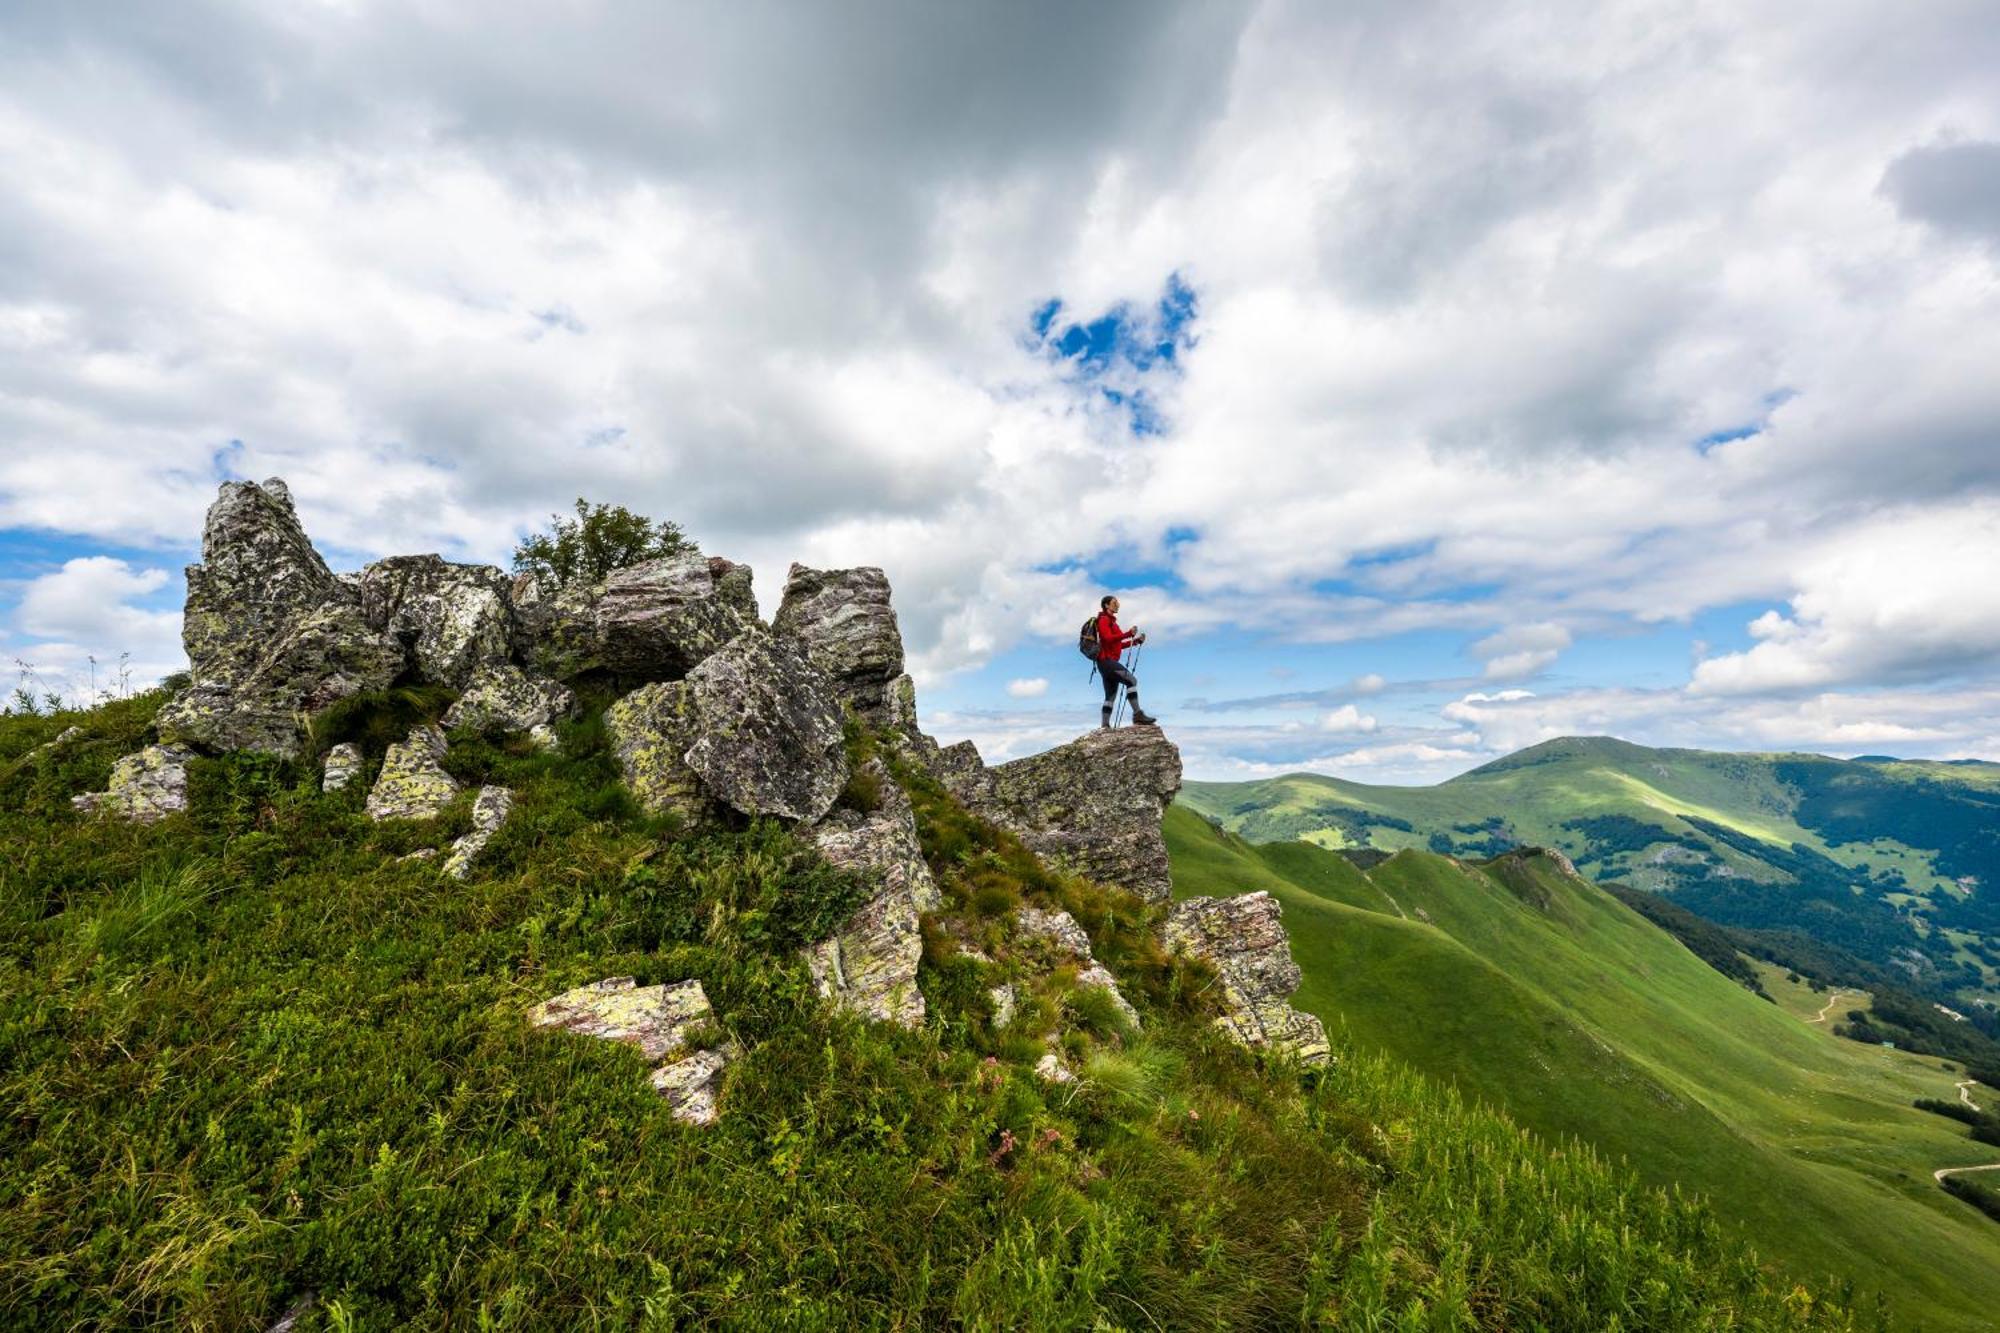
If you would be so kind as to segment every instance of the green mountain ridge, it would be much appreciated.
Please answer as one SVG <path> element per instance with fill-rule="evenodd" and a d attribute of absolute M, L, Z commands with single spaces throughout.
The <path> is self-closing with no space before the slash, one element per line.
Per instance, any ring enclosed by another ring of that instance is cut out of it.
<path fill-rule="evenodd" d="M 1516 851 L 1481 864 L 1407 848 L 1363 869 L 1347 857 L 1301 841 L 1250 844 L 1179 806 L 1166 820 L 1177 894 L 1266 891 L 1279 898 L 1304 983 L 1294 1001 L 1363 1048 L 1383 1051 L 1498 1107 L 1551 1141 L 1581 1140 L 1628 1163 L 1648 1182 L 1700 1192 L 1759 1254 L 1800 1276 L 1847 1276 L 1926 1328 L 1985 1329 L 2000 1301 L 2000 1228 L 1936 1187 L 1932 1170 L 1992 1159 L 1948 1122 L 1911 1108 L 1917 1096 L 1955 1098 L 1955 1078 L 1940 1060 L 1845 1042 L 1730 981 L 1602 889 L 1563 871 L 1554 858 Z"/>
<path fill-rule="evenodd" d="M 1567 737 L 1532 746 L 1431 787 L 1378 786 L 1304 773 L 1249 783 L 1186 783 L 1181 803 L 1254 842 L 1305 840 L 1327 848 L 1424 849 L 1465 857 L 1488 857 L 1518 844 L 1558 847 L 1589 877 L 1659 893 L 1719 924 L 1762 931 L 1797 931 L 1861 960 L 1918 992 L 1965 1009 L 1988 1010 L 2000 997 L 2000 765 L 1977 761 L 1841 760 L 1806 754 L 1731 753 L 1645 747 L 1609 737 Z"/>

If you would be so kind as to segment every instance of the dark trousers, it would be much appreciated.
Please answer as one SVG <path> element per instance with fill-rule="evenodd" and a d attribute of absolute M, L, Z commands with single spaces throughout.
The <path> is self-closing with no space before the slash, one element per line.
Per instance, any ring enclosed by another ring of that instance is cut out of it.
<path fill-rule="evenodd" d="M 1118 686 L 1122 684 L 1126 687 L 1129 696 L 1136 694 L 1139 683 L 1133 672 L 1116 659 L 1099 661 L 1097 665 L 1103 681 L 1105 707 L 1109 709 L 1114 703 Z"/>

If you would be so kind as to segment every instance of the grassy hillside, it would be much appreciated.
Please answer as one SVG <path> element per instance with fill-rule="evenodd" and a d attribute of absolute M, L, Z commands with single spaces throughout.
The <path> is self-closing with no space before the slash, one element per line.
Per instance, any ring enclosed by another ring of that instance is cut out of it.
<path fill-rule="evenodd" d="M 1509 855 L 1482 867 L 1421 851 L 1400 852 L 1364 872 L 1347 858 L 1303 842 L 1252 845 L 1177 807 L 1167 821 L 1177 896 L 1268 890 L 1283 901 L 1294 954 L 1306 975 L 1299 1002 L 1362 1047 L 1386 1052 L 1495 1105 L 1554 1141 L 1577 1137 L 1629 1162 L 1648 1181 L 1701 1191 L 1756 1249 L 1794 1273 L 1846 1275 L 1929 1327 L 1987 1328 L 2000 1301 L 2000 1228 L 1935 1187 L 1932 1169 L 1993 1159 L 1958 1128 L 1911 1108 L 1915 1097 L 1954 1097 L 1957 1077 L 1942 1061 L 1848 1043 L 1724 977 L 1604 891 L 1561 873 L 1547 857 Z"/>
<path fill-rule="evenodd" d="M 1430 788 L 1380 787 L 1302 773 L 1252 784 L 1189 783 L 1180 800 L 1254 842 L 1301 839 L 1326 847 L 1417 848 L 1481 858 L 1520 844 L 1559 847 L 1589 876 L 1666 894 L 1710 920 L 1741 928 L 1800 931 L 1875 968 L 1880 977 L 1963 1007 L 1989 1007 L 2000 998 L 2000 765 L 1863 760 L 1652 749 L 1608 738 L 1567 738 L 1537 745 Z"/>
<path fill-rule="evenodd" d="M 151 699 L 58 719 L 0 718 L 0 1327 L 258 1329 L 297 1309 L 302 1328 L 785 1327 L 1147 1328 L 1216 1326 L 1662 1328 L 1854 1326 L 1837 1303 L 1766 1278 L 1696 1202 L 1639 1188 L 1585 1149 L 1549 1149 L 1400 1064 L 1354 1049 L 1322 1076 L 1257 1061 L 1221 1040 L 1200 1003 L 1200 972 L 1160 955 L 1145 904 L 1048 871 L 917 774 L 903 773 L 949 907 L 926 923 L 924 1030 L 885 1029 L 828 1012 L 796 951 L 841 918 L 865 890 L 770 824 L 687 832 L 643 817 L 615 782 L 600 720 L 565 725 L 558 754 L 455 733 L 447 763 L 461 778 L 505 782 L 516 808 L 471 879 L 458 884 L 401 857 L 462 827 L 462 807 L 429 822 L 373 824 L 360 813 L 363 784 L 323 795 L 309 766 L 246 758 L 199 762 L 189 812 L 149 828 L 74 818 L 67 805 L 146 735 Z M 720 1123 L 702 1130 L 673 1121 L 631 1048 L 529 1030 L 523 1013 L 551 993 L 617 973 L 648 982 L 699 978 L 746 1055 L 728 1069 Z M 1056 974 L 996 1033 L 985 987 L 1008 956 L 1013 906 L 1025 901 L 1067 906 L 1144 1016 L 1143 1033 Z M 379 760 L 384 739 L 446 700 L 400 693 L 345 710 L 334 726 Z M 1045 1085 L 1029 1071 L 1051 1037 L 1084 1074 L 1074 1086 Z M 977 938 L 997 964 L 972 961 L 952 938 Z M 72 722 L 83 734 L 44 750 Z"/>

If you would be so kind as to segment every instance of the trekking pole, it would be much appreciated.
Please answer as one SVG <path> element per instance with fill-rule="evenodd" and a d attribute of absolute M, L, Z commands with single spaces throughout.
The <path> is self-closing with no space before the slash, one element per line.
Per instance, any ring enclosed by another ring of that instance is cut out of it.
<path fill-rule="evenodd" d="M 1117 706 L 1114 715 L 1114 728 L 1122 724 L 1128 693 L 1128 687 L 1121 683 L 1119 687 Z M 1136 645 L 1129 650 L 1130 662 L 1128 669 L 1136 667 L 1140 646 Z M 1122 654 L 1120 661 L 1121 666 L 1127 665 Z"/>

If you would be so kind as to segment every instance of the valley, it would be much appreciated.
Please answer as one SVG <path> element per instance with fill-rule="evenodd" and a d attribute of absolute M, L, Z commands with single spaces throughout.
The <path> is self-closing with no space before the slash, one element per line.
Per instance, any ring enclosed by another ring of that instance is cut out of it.
<path fill-rule="evenodd" d="M 1983 1329 L 2000 1298 L 2000 1228 L 1940 1189 L 1935 1173 L 1991 1163 L 1993 1150 L 1966 1138 L 1962 1126 L 1913 1108 L 1916 1098 L 1956 1098 L 1963 1073 L 1944 1059 L 1838 1039 L 1815 1015 L 1841 1016 L 1865 1000 L 1786 981 L 1786 970 L 1761 967 L 1772 1001 L 1729 980 L 1623 904 L 1545 855 L 1514 853 L 1476 864 L 1417 849 L 1355 861 L 1304 841 L 1253 844 L 1214 826 L 1183 804 L 1166 819 L 1176 895 L 1268 891 L 1279 899 L 1305 981 L 1295 1002 L 1363 1047 L 1381 1050 L 1502 1109 L 1548 1140 L 1580 1139 L 1654 1183 L 1700 1191 L 1765 1259 L 1802 1278 L 1851 1277 L 1862 1290 L 1883 1293 L 1905 1321 L 1928 1327 Z"/>

